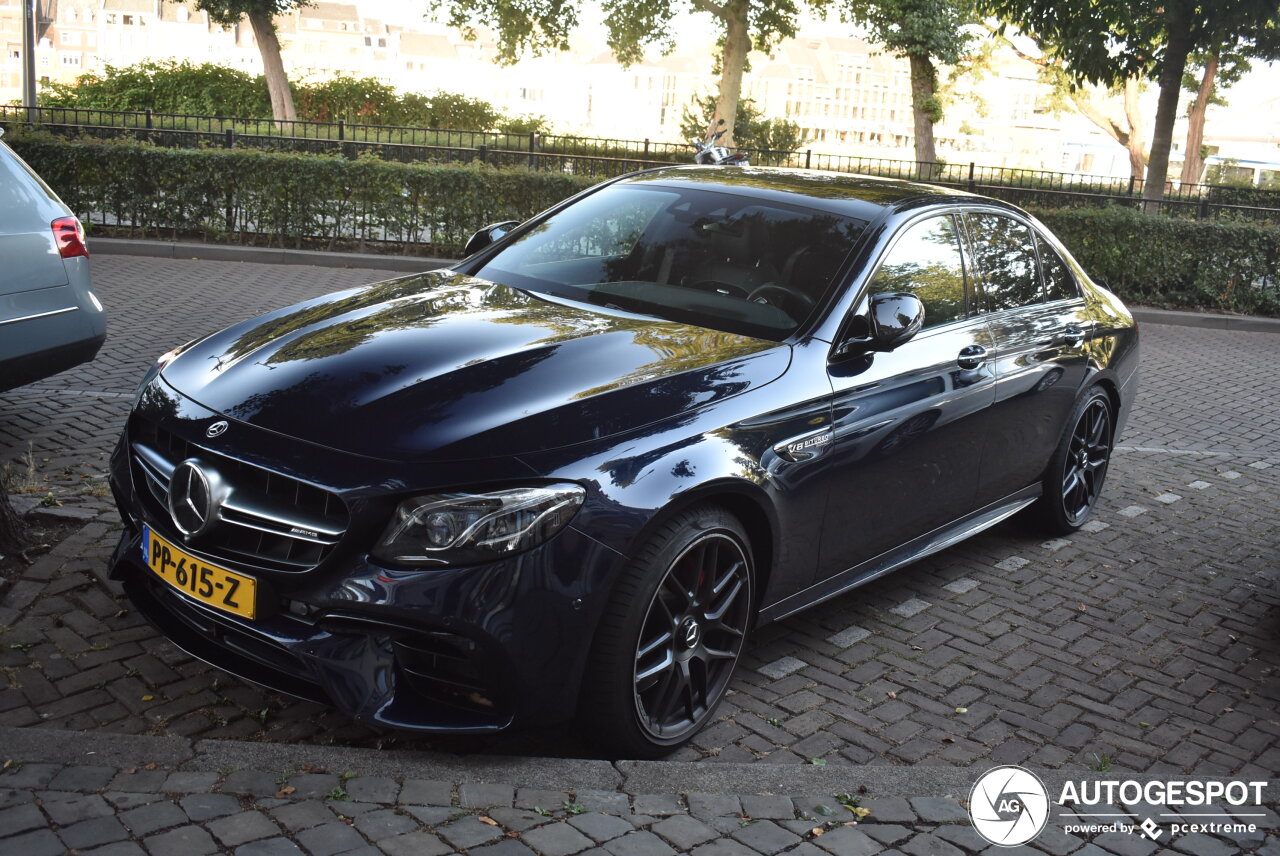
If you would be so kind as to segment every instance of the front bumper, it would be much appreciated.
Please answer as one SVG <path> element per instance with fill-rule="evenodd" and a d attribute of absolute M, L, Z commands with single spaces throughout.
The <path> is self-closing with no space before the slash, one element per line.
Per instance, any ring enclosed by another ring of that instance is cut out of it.
<path fill-rule="evenodd" d="M 316 568 L 301 574 L 252 567 L 202 550 L 200 543 L 186 543 L 139 490 L 127 427 L 111 463 L 111 483 L 126 526 L 112 560 L 112 572 L 142 615 L 179 648 L 216 667 L 276 691 L 329 704 L 367 725 L 423 732 L 486 733 L 521 724 L 548 723 L 572 718 L 597 621 L 622 560 L 619 554 L 569 526 L 544 545 L 501 562 L 458 568 L 407 570 L 378 566 L 358 544 L 373 530 L 360 519 L 394 504 L 351 499 L 352 525 L 344 542 Z M 248 619 L 210 607 L 170 586 L 150 571 L 142 559 L 141 526 L 144 522 L 203 561 L 250 575 L 258 581 L 258 618 Z"/>

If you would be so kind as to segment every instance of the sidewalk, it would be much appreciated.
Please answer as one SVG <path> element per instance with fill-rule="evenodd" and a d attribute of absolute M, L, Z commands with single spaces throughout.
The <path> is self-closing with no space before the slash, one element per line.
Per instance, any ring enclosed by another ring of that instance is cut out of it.
<path fill-rule="evenodd" d="M 601 854 L 620 856 L 796 854 L 800 856 L 869 856 L 876 853 L 953 856 L 977 852 L 1147 856 L 1158 847 L 1135 833 L 1107 832 L 1087 840 L 1061 831 L 1062 818 L 1055 813 L 1044 832 L 1022 849 L 993 848 L 971 828 L 962 800 L 980 771 L 949 768 L 798 768 L 791 766 L 450 757 L 418 753 L 99 734 L 0 727 L 5 764 L 0 776 L 0 851 L 28 856 L 66 853 L 161 856 L 331 854 L 440 856 L 449 853 L 494 856 Z M 1274 810 L 1280 791 L 1272 787 L 1257 832 L 1218 837 L 1192 833 L 1172 842 L 1175 850 L 1196 856 L 1249 852 L 1280 854 L 1280 818 Z M 1159 806 L 1146 806 L 1134 821 L 1165 811 Z M 1061 783 L 1045 778 L 1052 793 Z"/>

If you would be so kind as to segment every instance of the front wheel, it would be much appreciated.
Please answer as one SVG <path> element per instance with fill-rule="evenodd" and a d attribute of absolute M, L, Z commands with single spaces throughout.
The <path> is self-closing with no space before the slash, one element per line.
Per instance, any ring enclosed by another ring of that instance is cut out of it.
<path fill-rule="evenodd" d="M 1080 399 L 1073 410 L 1068 429 L 1055 451 L 1043 481 L 1043 495 L 1031 509 L 1040 528 L 1048 534 L 1063 535 L 1077 531 L 1091 516 L 1102 489 L 1112 452 L 1115 421 L 1111 401 L 1105 390 L 1095 385 Z"/>
<path fill-rule="evenodd" d="M 737 519 L 721 508 L 708 505 L 680 513 L 660 528 L 641 549 L 619 581 L 601 622 L 583 687 L 582 722 L 614 756 L 633 758 L 659 758 L 684 744 L 710 719 L 726 691 L 744 645 L 751 620 L 754 574 L 748 537 Z"/>

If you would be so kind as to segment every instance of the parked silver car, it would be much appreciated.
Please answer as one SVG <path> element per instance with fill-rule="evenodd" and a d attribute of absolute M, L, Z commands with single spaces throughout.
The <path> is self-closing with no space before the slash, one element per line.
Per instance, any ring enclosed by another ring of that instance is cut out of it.
<path fill-rule="evenodd" d="M 106 312 L 91 288 L 90 267 L 83 226 L 71 211 L 27 164 L 0 140 L 0 392 L 38 380 L 93 359 L 106 337 Z"/>

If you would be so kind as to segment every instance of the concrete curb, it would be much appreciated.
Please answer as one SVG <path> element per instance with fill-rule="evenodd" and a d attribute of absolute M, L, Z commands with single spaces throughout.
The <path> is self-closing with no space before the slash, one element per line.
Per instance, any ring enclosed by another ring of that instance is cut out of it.
<path fill-rule="evenodd" d="M 1240 332 L 1280 333 L 1280 318 L 1249 316 L 1226 315 L 1168 310 L 1141 307 L 1132 309 L 1135 319 L 1141 323 L 1227 330 Z"/>
<path fill-rule="evenodd" d="M 91 251 L 102 255 L 129 255 L 155 258 L 194 259 L 217 261 L 233 261 L 263 264 L 305 265 L 341 268 L 365 268 L 414 273 L 446 266 L 457 260 L 421 257 L 252 247 L 214 244 L 107 238 L 94 238 L 91 242 Z"/>
<path fill-rule="evenodd" d="M 357 253 L 293 250 L 199 243 L 107 238 L 93 238 L 92 251 L 106 255 L 128 255 L 159 258 L 188 259 L 347 268 L 364 268 L 413 273 L 449 266 L 457 260 L 451 259 Z M 1139 323 L 1146 323 L 1248 332 L 1280 333 L 1280 318 L 1226 315 L 1177 311 L 1140 307 L 1132 309 Z"/>

